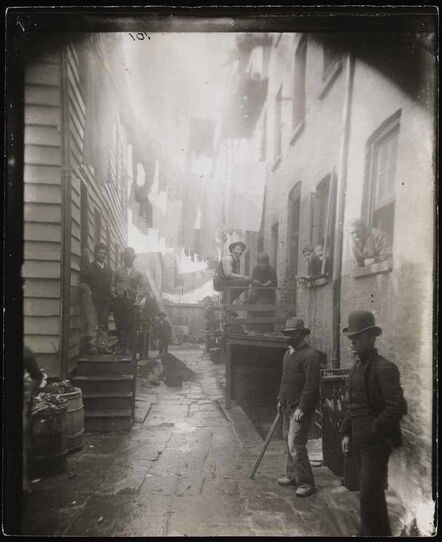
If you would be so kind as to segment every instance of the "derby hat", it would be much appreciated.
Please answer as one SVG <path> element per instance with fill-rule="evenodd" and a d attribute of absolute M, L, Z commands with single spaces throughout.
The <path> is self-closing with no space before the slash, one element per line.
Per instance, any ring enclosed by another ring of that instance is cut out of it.
<path fill-rule="evenodd" d="M 286 327 L 282 331 L 283 334 L 289 334 L 293 332 L 302 332 L 306 335 L 310 334 L 310 329 L 309 329 L 304 326 L 304 322 L 301 318 L 293 317 L 295 318 L 290 318 L 286 320 Z"/>
<path fill-rule="evenodd" d="M 376 335 L 380 335 L 382 333 L 382 329 L 375 325 L 375 318 L 372 312 L 366 311 L 353 311 L 348 318 L 348 327 L 343 329 L 343 333 L 347 336 L 353 336 L 368 330 L 372 329 L 376 331 Z"/>

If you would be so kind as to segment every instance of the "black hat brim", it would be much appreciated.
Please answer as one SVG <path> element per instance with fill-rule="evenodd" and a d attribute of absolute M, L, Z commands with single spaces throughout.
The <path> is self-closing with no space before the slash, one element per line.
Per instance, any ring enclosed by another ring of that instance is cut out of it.
<path fill-rule="evenodd" d="M 291 328 L 293 329 L 287 329 L 280 331 L 284 334 L 290 334 L 294 332 L 302 332 L 306 335 L 310 334 L 311 330 L 307 328 L 295 329 Z"/>
<path fill-rule="evenodd" d="M 355 330 L 353 331 L 348 328 L 344 328 L 342 331 L 345 335 L 349 337 L 357 335 L 363 332 L 371 329 L 376 330 L 376 335 L 378 336 L 382 334 L 382 330 L 380 327 L 376 326 L 370 326 L 359 330 Z"/>

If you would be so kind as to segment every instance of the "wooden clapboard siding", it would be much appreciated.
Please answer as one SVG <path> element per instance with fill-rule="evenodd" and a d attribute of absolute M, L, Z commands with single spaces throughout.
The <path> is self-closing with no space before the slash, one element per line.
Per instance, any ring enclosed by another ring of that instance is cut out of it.
<path fill-rule="evenodd" d="M 102 223 L 102 231 L 103 235 L 108 225 L 113 239 L 118 239 L 119 245 L 124 246 L 126 242 L 127 230 L 126 220 L 122 205 L 116 194 L 97 182 L 92 168 L 83 164 L 83 154 L 85 131 L 86 102 L 80 84 L 80 78 L 77 54 L 73 45 L 67 47 L 66 63 L 65 67 L 67 78 L 67 99 L 69 111 L 69 159 L 72 173 L 71 178 L 71 294 L 69 345 L 69 355 L 73 357 L 78 355 L 81 343 L 81 333 L 79 284 L 80 284 L 81 226 L 82 215 L 81 210 L 81 182 L 86 184 L 88 191 L 88 234 L 87 238 L 89 249 L 93 251 L 94 243 L 94 214 L 96 208 L 100 212 Z M 69 367 L 76 366 L 74 361 Z"/>
<path fill-rule="evenodd" d="M 60 107 L 60 94 L 58 90 L 57 86 L 53 86 L 30 84 L 25 84 L 25 100 L 27 104 Z"/>
<path fill-rule="evenodd" d="M 58 166 L 49 166 L 37 165 L 25 164 L 24 169 L 24 182 L 27 183 L 39 184 L 40 183 L 44 184 L 48 184 L 60 186 L 61 182 L 60 169 Z M 25 130 L 29 127 L 25 127 Z"/>
<path fill-rule="evenodd" d="M 61 116 L 60 109 L 52 106 L 46 107 L 39 105 L 30 105 L 26 104 L 25 111 L 25 125 L 52 126 L 56 127 L 60 125 L 61 120 Z"/>
<path fill-rule="evenodd" d="M 27 183 L 24 187 L 24 203 L 36 203 L 61 204 L 61 192 L 59 186 Z"/>
<path fill-rule="evenodd" d="M 27 222 L 52 223 L 61 224 L 61 210 L 60 205 L 54 204 L 28 203 L 30 204 L 24 203 L 24 215 L 26 223 Z"/>
<path fill-rule="evenodd" d="M 26 222 L 24 226 L 24 241 L 30 241 L 53 242 L 61 245 L 61 233 L 60 228 L 58 224 L 39 223 L 33 222 Z"/>
<path fill-rule="evenodd" d="M 59 334 L 60 328 L 60 316 L 24 316 L 24 333 L 28 335 L 53 336 Z"/>
<path fill-rule="evenodd" d="M 60 304 L 58 300 L 54 299 L 44 299 L 28 297 L 24 301 L 24 315 L 27 316 L 45 317 L 48 316 L 60 316 Z"/>
<path fill-rule="evenodd" d="M 40 165 L 48 165 L 61 166 L 61 150 L 59 146 L 35 145 L 28 144 L 25 145 L 24 162 L 25 164 Z"/>
<path fill-rule="evenodd" d="M 60 280 L 58 279 L 43 278 L 37 279 L 29 277 L 24 283 L 24 298 L 31 298 L 52 299 L 60 301 Z"/>
<path fill-rule="evenodd" d="M 41 363 L 39 354 L 59 354 L 59 334 L 50 335 L 30 334 L 26 334 L 26 343 L 29 348 L 31 348 L 37 356 L 38 361 Z M 57 370 L 56 375 L 59 371 L 59 359 L 58 362 Z M 42 367 L 48 371 L 48 368 L 44 365 Z M 54 373 L 49 372 L 49 376 Z"/>
<path fill-rule="evenodd" d="M 55 279 L 60 278 L 61 272 L 61 266 L 59 261 L 49 261 L 29 260 L 25 260 L 22 269 L 22 276 L 25 278 L 38 278 L 42 277 L 51 279 Z"/>
<path fill-rule="evenodd" d="M 25 262 L 33 260 L 36 261 L 40 260 L 60 262 L 61 251 L 61 247 L 59 242 L 34 241 L 28 241 L 24 240 L 24 256 Z"/>
<path fill-rule="evenodd" d="M 61 143 L 61 136 L 59 131 L 57 127 L 51 126 L 42 126 L 26 125 L 24 133 L 24 140 L 25 144 L 34 145 L 41 145 L 53 147 L 60 147 Z"/>
<path fill-rule="evenodd" d="M 25 74 L 25 84 L 32 85 L 37 85 L 57 87 L 59 88 L 60 84 L 60 72 L 61 66 L 59 56 L 56 61 L 50 62 L 42 61 L 38 58 L 33 59 L 28 65 Z"/>
<path fill-rule="evenodd" d="M 52 376 L 60 375 L 59 343 L 60 339 L 60 284 L 62 239 L 61 232 L 61 135 L 60 131 L 61 113 L 61 102 L 60 57 L 58 53 L 28 59 L 25 71 L 25 107 L 24 154 L 24 263 L 21 271 L 24 279 L 24 341 L 36 354 L 38 363 Z"/>

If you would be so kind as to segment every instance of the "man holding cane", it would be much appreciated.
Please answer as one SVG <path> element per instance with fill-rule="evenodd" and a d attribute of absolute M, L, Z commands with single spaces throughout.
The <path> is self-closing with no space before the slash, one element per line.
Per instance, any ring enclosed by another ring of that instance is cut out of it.
<path fill-rule="evenodd" d="M 282 332 L 288 336 L 288 348 L 283 360 L 283 370 L 278 400 L 278 411 L 284 410 L 289 420 L 289 427 L 287 447 L 287 476 L 279 479 L 278 484 L 284 486 L 296 485 L 296 495 L 300 497 L 307 497 L 315 493 L 315 485 L 312 471 L 306 447 L 309 428 L 319 396 L 321 362 L 323 355 L 305 342 L 305 338 L 310 332 L 309 328 L 305 328 L 303 320 L 299 318 L 292 318 L 287 320 L 286 327 Z"/>

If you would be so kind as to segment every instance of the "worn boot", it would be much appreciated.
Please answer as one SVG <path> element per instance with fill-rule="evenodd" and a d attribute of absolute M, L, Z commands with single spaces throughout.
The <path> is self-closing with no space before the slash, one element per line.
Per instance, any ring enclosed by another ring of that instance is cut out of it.
<path fill-rule="evenodd" d="M 285 487 L 286 486 L 296 486 L 296 482 L 286 476 L 282 477 L 277 480 L 278 485 Z"/>

